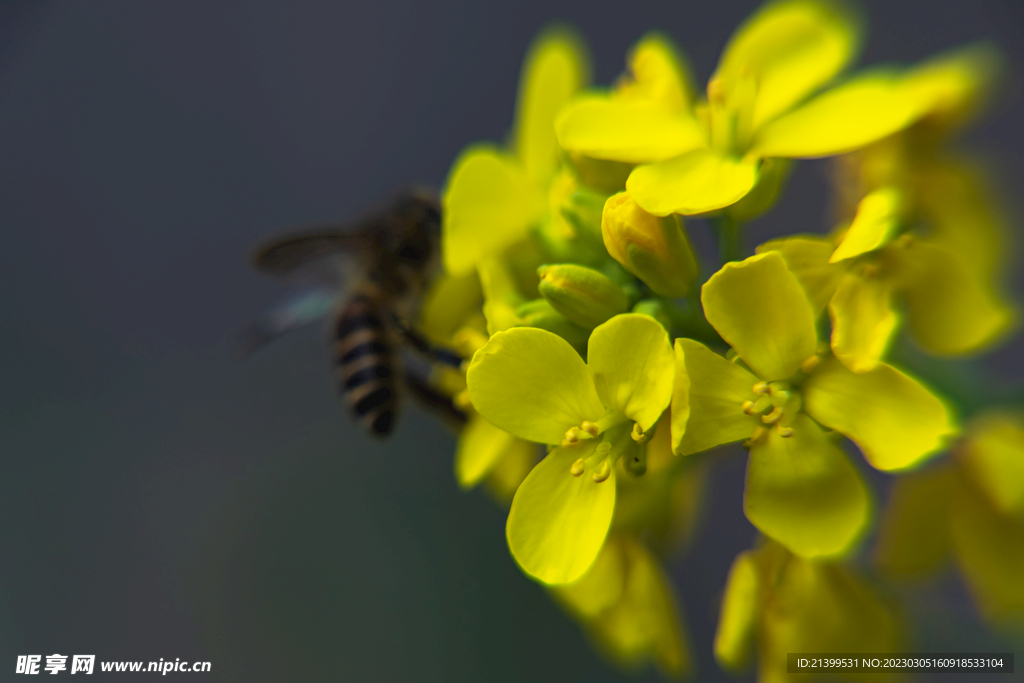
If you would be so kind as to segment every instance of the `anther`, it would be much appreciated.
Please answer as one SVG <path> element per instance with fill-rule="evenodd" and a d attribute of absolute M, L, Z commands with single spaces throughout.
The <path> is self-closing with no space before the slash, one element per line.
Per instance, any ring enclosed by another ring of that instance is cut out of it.
<path fill-rule="evenodd" d="M 571 427 L 565 434 L 565 440 L 571 444 L 579 442 L 579 433 L 580 431 L 578 427 Z"/>
<path fill-rule="evenodd" d="M 584 460 L 581 458 L 575 461 L 572 465 L 570 469 L 571 474 L 575 477 L 579 477 L 584 473 L 585 465 Z"/>
<path fill-rule="evenodd" d="M 742 446 L 747 449 L 751 448 L 767 434 L 767 431 L 764 427 L 757 426 L 751 438 L 744 442 L 743 442 Z"/>
<path fill-rule="evenodd" d="M 748 415 L 753 415 L 755 411 L 754 412 L 753 406 L 754 408 L 754 402 L 750 400 L 745 400 L 742 404 L 742 408 L 744 413 Z"/>
<path fill-rule="evenodd" d="M 592 437 L 598 436 L 600 430 L 597 424 L 593 422 L 589 421 L 583 421 L 581 425 L 581 429 Z"/>
<path fill-rule="evenodd" d="M 778 435 L 784 438 L 789 438 L 793 436 L 794 430 L 791 428 L 782 426 L 781 423 L 776 423 L 775 428 Z"/>
<path fill-rule="evenodd" d="M 770 385 L 766 382 L 762 381 L 763 382 L 759 382 L 753 386 L 753 393 L 761 395 L 771 393 L 771 389 Z"/>
<path fill-rule="evenodd" d="M 810 374 L 819 363 L 820 361 L 820 356 L 816 355 L 813 355 L 804 360 L 801 365 L 801 370 L 805 373 Z"/>
<path fill-rule="evenodd" d="M 597 472 L 593 474 L 593 479 L 597 484 L 605 481 L 610 477 L 611 471 L 611 466 L 608 460 L 605 459 Z"/>
<path fill-rule="evenodd" d="M 763 423 L 768 424 L 773 424 L 777 422 L 783 415 L 783 408 L 779 406 L 775 406 L 771 412 L 766 415 L 762 415 L 761 419 Z"/>

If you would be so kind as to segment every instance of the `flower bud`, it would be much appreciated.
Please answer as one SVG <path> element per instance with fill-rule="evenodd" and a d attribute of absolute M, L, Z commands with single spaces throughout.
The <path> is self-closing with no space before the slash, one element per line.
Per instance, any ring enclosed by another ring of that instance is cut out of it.
<path fill-rule="evenodd" d="M 516 311 L 522 325 L 543 329 L 553 333 L 563 338 L 579 351 L 581 350 L 585 352 L 590 331 L 572 322 L 559 312 L 545 299 L 541 298 L 521 304 Z"/>
<path fill-rule="evenodd" d="M 697 264 L 687 237 L 680 224 L 671 216 L 662 218 L 652 215 L 641 208 L 626 192 L 611 196 L 605 203 L 602 219 L 602 233 L 605 246 L 611 256 L 631 273 L 642 280 L 659 296 L 680 297 L 686 294 L 697 274 Z"/>
<path fill-rule="evenodd" d="M 614 316 L 628 310 L 628 298 L 624 291 L 605 275 L 593 269 L 573 264 L 543 265 L 538 270 L 538 274 L 541 279 L 538 289 L 541 294 L 551 305 L 557 311 L 574 323 L 590 330 Z"/>

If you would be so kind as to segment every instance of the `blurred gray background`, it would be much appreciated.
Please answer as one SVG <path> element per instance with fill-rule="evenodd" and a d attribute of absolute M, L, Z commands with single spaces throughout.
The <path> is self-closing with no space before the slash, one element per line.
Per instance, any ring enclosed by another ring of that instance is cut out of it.
<path fill-rule="evenodd" d="M 240 365 L 230 361 L 229 340 L 235 330 L 281 296 L 281 288 L 251 271 L 244 258 L 253 243 L 290 225 L 347 216 L 406 182 L 441 185 L 453 157 L 469 141 L 502 139 L 511 124 L 518 72 L 526 45 L 546 22 L 563 19 L 577 26 L 591 47 L 596 83 L 607 83 L 621 72 L 626 49 L 649 28 L 668 32 L 689 53 L 699 82 L 705 82 L 728 35 L 757 2 L 384 2 L 3 2 L 0 6 L 0 590 L 0 680 L 12 679 L 17 654 L 96 654 L 100 660 L 210 660 L 210 681 L 517 681 L 618 680 L 569 619 L 517 570 L 504 547 L 504 513 L 480 492 L 459 493 L 451 475 L 452 437 L 420 412 L 409 409 L 390 443 L 372 441 L 346 419 L 332 392 L 320 330 L 298 332 Z M 1017 97 L 1024 54 L 1023 6 L 1010 0 L 866 2 L 871 31 L 861 63 L 910 62 L 969 41 L 990 37 L 1008 54 L 1012 88 L 971 137 L 1007 169 L 1009 194 L 1019 194 L 1024 167 L 1024 113 Z M 728 680 L 713 663 L 710 646 L 726 569 L 756 535 L 741 513 L 743 455 L 724 455 L 714 473 L 705 526 L 690 551 L 672 563 L 703 681 Z M 802 165 L 782 205 L 752 226 L 748 247 L 775 233 L 825 229 L 824 166 Z M 977 628 L 959 585 L 950 581 L 946 595 L 947 644 Z M 997 354 L 997 364 L 1020 376 L 1021 344 Z"/>

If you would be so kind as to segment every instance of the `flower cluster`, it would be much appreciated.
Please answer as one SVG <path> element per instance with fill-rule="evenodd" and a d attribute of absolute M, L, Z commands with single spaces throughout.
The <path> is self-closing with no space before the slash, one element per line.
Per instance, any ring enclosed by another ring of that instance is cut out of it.
<path fill-rule="evenodd" d="M 735 32 L 703 94 L 696 90 L 685 60 L 664 34 L 642 37 L 627 57 L 628 72 L 610 88 L 590 87 L 583 43 L 568 30 L 552 29 L 538 37 L 525 62 L 513 134 L 508 145 L 473 144 L 455 160 L 443 195 L 444 273 L 426 299 L 420 326 L 435 341 L 458 349 L 466 360 L 461 370 L 437 370 L 436 382 L 471 416 L 456 449 L 456 478 L 465 489 L 484 481 L 499 501 L 508 501 L 507 546 L 522 570 L 546 587 L 610 655 L 628 665 L 652 660 L 670 674 L 686 671 L 690 657 L 678 607 L 658 557 L 691 535 L 711 449 L 738 441 L 749 451 L 743 512 L 762 535 L 761 545 L 738 556 L 728 578 L 714 652 L 724 667 L 743 666 L 756 639 L 761 680 L 785 679 L 786 652 L 895 651 L 902 633 L 894 609 L 845 563 L 871 527 L 873 494 L 843 445 L 845 437 L 874 469 L 897 474 L 922 467 L 958 438 L 961 406 L 891 360 L 890 349 L 904 327 L 925 352 L 941 356 L 975 354 L 1005 337 L 1014 325 L 1013 307 L 1002 292 L 1004 224 L 977 163 L 947 149 L 951 137 L 979 111 L 999 62 L 990 47 L 973 47 L 914 66 L 846 73 L 861 43 L 861 24 L 845 6 L 828 0 L 779 0 L 768 3 Z M 1020 423 L 997 417 L 978 422 L 959 445 L 960 465 L 900 479 L 896 494 L 910 504 L 943 511 L 895 515 L 878 556 L 894 571 L 931 562 L 950 545 L 989 614 L 1024 611 L 1018 578 L 1024 574 L 1024 445 Z M 835 156 L 836 223 L 826 235 L 809 218 L 805 233 L 766 242 L 744 259 L 742 225 L 769 210 L 783 193 L 793 160 Z M 688 237 L 690 216 L 709 224 L 718 235 L 719 263 L 702 264 Z M 913 525 L 943 527 L 928 560 L 903 556 L 929 534 Z M 1005 541 L 1016 549 L 1007 560 L 992 545 Z"/>

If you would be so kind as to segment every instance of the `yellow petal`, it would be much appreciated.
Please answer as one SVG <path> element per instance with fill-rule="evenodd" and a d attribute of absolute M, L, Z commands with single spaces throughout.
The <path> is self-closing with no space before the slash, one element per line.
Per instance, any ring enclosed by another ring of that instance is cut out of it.
<path fill-rule="evenodd" d="M 832 297 L 845 270 L 845 266 L 829 263 L 829 259 L 835 248 L 834 243 L 825 237 L 806 235 L 773 240 L 758 246 L 756 250 L 758 254 L 777 250 L 783 257 L 789 270 L 794 274 L 808 296 L 816 317 L 825 309 Z"/>
<path fill-rule="evenodd" d="M 703 345 L 690 339 L 678 338 L 675 344 L 675 352 L 677 373 L 672 406 L 672 444 L 674 453 L 688 455 L 722 444 L 749 438 L 761 423 L 758 417 L 744 413 L 742 407 L 743 402 L 755 398 L 752 389 L 759 379 L 738 365 L 727 360 Z"/>
<path fill-rule="evenodd" d="M 906 85 L 930 124 L 948 127 L 961 125 L 975 115 L 985 102 L 1001 68 L 1001 57 L 997 49 L 990 44 L 980 43 L 956 50 L 929 60 L 911 70 L 906 79 Z"/>
<path fill-rule="evenodd" d="M 581 577 L 593 563 L 602 547 L 610 525 L 615 503 L 615 467 L 608 480 L 597 484 L 591 476 L 574 477 L 570 472 L 571 465 L 580 457 L 586 457 L 586 444 L 572 447 L 558 447 L 537 465 L 516 492 L 507 522 L 506 535 L 510 551 L 522 569 L 537 580 L 549 584 L 569 583 Z"/>
<path fill-rule="evenodd" d="M 821 94 L 795 110 L 769 123 L 759 131 L 751 152 L 764 157 L 810 158 L 831 156 L 851 151 L 881 139 L 908 126 L 918 114 L 918 109 L 908 94 L 901 86 L 901 80 L 893 74 L 878 73 L 858 78 Z"/>
<path fill-rule="evenodd" d="M 641 664 L 645 658 L 652 657 L 663 671 L 677 677 L 689 668 L 690 657 L 676 600 L 668 578 L 656 559 L 637 542 L 627 537 L 623 541 L 628 567 L 623 591 L 617 604 L 591 623 L 598 641 L 612 657 L 627 666 Z"/>
<path fill-rule="evenodd" d="M 494 255 L 527 235 L 529 228 L 539 220 L 544 208 L 544 198 L 520 164 L 512 157 L 489 145 L 477 145 L 463 152 L 453 166 L 443 198 L 443 217 L 442 246 L 445 269 L 449 274 L 460 275 L 470 272 L 485 257 Z"/>
<path fill-rule="evenodd" d="M 632 50 L 628 60 L 632 79 L 625 79 L 616 85 L 616 96 L 620 98 L 656 102 L 676 111 L 687 111 L 693 98 L 694 87 L 688 65 L 667 36 L 657 33 L 652 33 L 643 37 Z"/>
<path fill-rule="evenodd" d="M 715 76 L 728 94 L 735 83 L 744 78 L 752 78 L 759 84 L 752 114 L 752 123 L 754 128 L 784 112 L 831 79 L 852 59 L 859 45 L 859 24 L 839 3 L 808 0 L 790 0 L 782 2 L 767 3 L 734 34 L 724 52 Z"/>
<path fill-rule="evenodd" d="M 906 578 L 917 577 L 937 569 L 949 555 L 948 512 L 954 484 L 954 473 L 950 467 L 943 466 L 905 474 L 895 479 L 879 534 L 879 539 L 875 554 L 877 564 L 888 574 Z"/>
<path fill-rule="evenodd" d="M 1021 569 L 1024 565 L 1024 522 L 1019 516 L 1007 517 L 1000 514 L 983 499 L 967 487 L 961 487 L 957 495 L 953 495 L 950 516 L 950 533 L 957 562 L 984 615 L 994 621 L 1010 620 L 1018 622 L 1024 617 L 1024 583 L 1021 579 Z"/>
<path fill-rule="evenodd" d="M 459 437 L 455 459 L 455 475 L 460 488 L 467 489 L 474 487 L 495 467 L 496 463 L 512 449 L 520 439 L 492 425 L 485 419 L 479 415 L 474 414 L 469 420 Z"/>
<path fill-rule="evenodd" d="M 616 316 L 594 329 L 588 344 L 588 367 L 593 377 L 597 392 L 605 406 L 624 414 L 646 431 L 656 423 L 671 400 L 674 374 L 674 361 L 672 347 L 665 328 L 651 317 L 631 313 Z"/>
<path fill-rule="evenodd" d="M 870 464 L 880 470 L 890 471 L 913 467 L 944 447 L 948 439 L 957 433 L 952 417 L 943 403 L 918 382 L 884 363 L 867 373 L 855 374 L 834 358 L 821 362 L 803 386 L 804 410 L 818 422 L 847 436 L 857 444 Z"/>
<path fill-rule="evenodd" d="M 855 217 L 838 247 L 829 259 L 829 263 L 836 263 L 879 248 L 892 240 L 899 226 L 899 216 L 902 203 L 901 193 L 893 188 L 882 188 L 872 192 L 862 199 L 858 205 Z"/>
<path fill-rule="evenodd" d="M 467 373 L 469 395 L 476 410 L 492 424 L 521 438 L 541 443 L 560 443 L 569 428 L 580 425 L 584 420 L 596 421 L 605 413 L 585 363 L 566 341 L 552 333 L 534 328 L 514 328 L 494 334 L 485 346 L 475 353 Z"/>
<path fill-rule="evenodd" d="M 557 119 L 555 128 L 559 144 L 568 152 L 595 159 L 632 163 L 638 163 L 668 159 L 706 145 L 705 133 L 697 121 L 689 112 L 671 109 L 662 104 L 646 100 L 614 99 L 600 95 L 586 95 L 578 98 L 568 105 Z"/>
<path fill-rule="evenodd" d="M 452 336 L 473 316 L 479 314 L 482 297 L 481 285 L 476 272 L 471 271 L 461 276 L 443 275 L 436 280 L 424 296 L 418 329 L 430 340 L 436 344 L 450 344 Z"/>
<path fill-rule="evenodd" d="M 955 254 L 925 240 L 900 241 L 885 252 L 885 257 L 899 276 L 910 309 L 908 317 L 916 338 L 929 351 L 939 354 L 961 354 L 975 351 L 993 343 L 1009 330 L 1014 321 L 1014 313 L 999 297 L 992 284 L 980 281 L 968 268 L 966 263 Z"/>
<path fill-rule="evenodd" d="M 969 436 L 960 447 L 958 454 L 967 474 L 987 496 L 990 502 L 1003 514 L 1020 516 L 1024 511 L 1024 418 L 1020 415 L 1000 413 L 990 413 L 980 417 L 971 424 Z"/>
<path fill-rule="evenodd" d="M 498 459 L 483 483 L 484 488 L 491 498 L 503 508 L 508 509 L 518 488 L 539 461 L 541 452 L 538 445 L 521 439 L 517 439 L 504 456 Z"/>
<path fill-rule="evenodd" d="M 638 204 L 652 215 L 663 216 L 673 213 L 688 215 L 705 213 L 734 204 L 751 190 L 757 182 L 758 174 L 757 164 L 752 160 L 742 160 L 723 155 L 710 149 L 697 149 L 677 157 L 656 163 L 640 166 L 633 170 L 626 182 L 626 189 Z"/>
<path fill-rule="evenodd" d="M 714 653 L 716 661 L 725 669 L 736 672 L 743 670 L 749 661 L 760 602 L 758 572 L 755 560 L 751 553 L 741 553 L 734 561 L 729 571 L 714 641 Z"/>
<path fill-rule="evenodd" d="M 831 344 L 833 352 L 848 368 L 858 373 L 870 371 L 883 359 L 899 323 L 899 318 L 891 307 L 892 289 L 889 283 L 878 277 L 862 277 L 853 273 L 847 273 L 841 281 L 829 305 L 832 328 Z"/>
<path fill-rule="evenodd" d="M 589 67 L 585 47 L 576 35 L 564 29 L 547 30 L 539 36 L 531 47 L 523 69 L 519 92 L 516 131 L 516 148 L 519 158 L 528 174 L 539 183 L 546 183 L 555 171 L 558 147 L 554 130 L 555 117 L 572 96 L 589 80 Z"/>
<path fill-rule="evenodd" d="M 703 285 L 701 298 L 708 321 L 758 376 L 767 381 L 789 378 L 815 352 L 817 340 L 814 313 L 804 291 L 778 252 L 770 251 L 749 258 L 742 262 L 729 262 Z"/>
<path fill-rule="evenodd" d="M 843 451 L 825 437 L 820 428 L 804 415 L 798 415 L 792 425 L 793 435 L 783 438 L 772 428 L 753 444 L 748 460 L 744 504 L 745 515 L 757 528 L 801 556 L 814 558 L 842 554 L 850 548 L 865 528 L 869 519 L 870 503 L 865 484 Z"/>
<path fill-rule="evenodd" d="M 552 586 L 550 590 L 559 601 L 584 621 L 593 620 L 603 612 L 615 606 L 619 601 L 623 592 L 626 572 L 626 559 L 623 539 L 610 534 L 591 567 L 578 579 L 571 583 Z"/>

